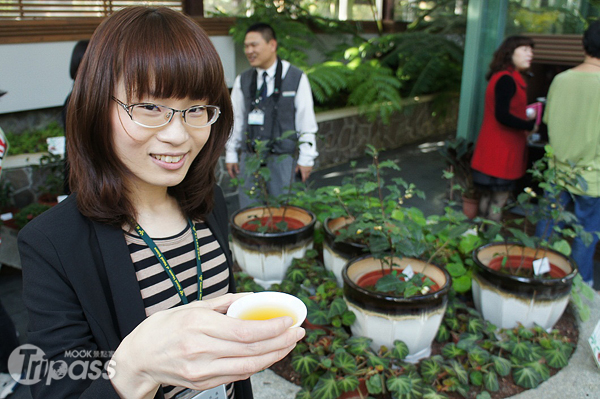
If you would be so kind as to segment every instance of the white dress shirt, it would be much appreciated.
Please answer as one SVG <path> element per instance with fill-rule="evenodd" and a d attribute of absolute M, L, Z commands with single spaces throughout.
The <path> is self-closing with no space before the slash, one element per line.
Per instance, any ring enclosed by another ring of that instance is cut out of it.
<path fill-rule="evenodd" d="M 314 161 L 318 155 L 315 135 L 318 129 L 313 107 L 313 100 L 310 85 L 306 75 L 302 74 L 294 101 L 295 109 L 295 126 L 300 140 L 298 164 L 302 166 L 314 166 Z M 243 128 L 248 114 L 240 81 L 239 74 L 235 80 L 231 95 L 234 114 L 234 123 L 231 135 L 226 145 L 226 163 L 238 163 L 238 151 L 244 139 Z M 274 92 L 276 66 L 276 62 L 267 69 L 267 97 Z M 289 62 L 282 60 L 282 78 L 285 78 L 290 66 Z M 263 70 L 257 68 L 257 87 L 261 87 L 263 82 Z"/>

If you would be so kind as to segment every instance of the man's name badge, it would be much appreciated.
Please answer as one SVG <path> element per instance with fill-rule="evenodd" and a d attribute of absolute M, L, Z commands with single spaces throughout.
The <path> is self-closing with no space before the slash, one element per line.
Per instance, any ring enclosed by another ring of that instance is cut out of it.
<path fill-rule="evenodd" d="M 263 111 L 259 109 L 255 109 L 249 113 L 248 118 L 248 124 L 251 125 L 264 125 L 264 120 L 265 116 Z"/>

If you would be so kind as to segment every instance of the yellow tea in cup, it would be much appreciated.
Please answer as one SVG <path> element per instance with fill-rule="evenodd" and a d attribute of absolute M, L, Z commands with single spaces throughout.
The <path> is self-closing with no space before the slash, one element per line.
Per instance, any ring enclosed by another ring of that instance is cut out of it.
<path fill-rule="evenodd" d="M 245 320 L 267 320 L 280 317 L 288 316 L 292 318 L 295 323 L 290 327 L 299 327 L 304 321 L 307 314 L 307 309 L 303 302 L 298 298 L 286 293 L 265 291 L 251 294 L 243 296 L 232 303 L 227 312 L 227 316 Z"/>
<path fill-rule="evenodd" d="M 293 311 L 284 307 L 273 305 L 274 306 L 264 305 L 254 308 L 248 309 L 242 312 L 238 317 L 239 319 L 246 320 L 267 320 L 280 317 L 289 316 L 294 320 L 294 324 L 298 321 Z"/>

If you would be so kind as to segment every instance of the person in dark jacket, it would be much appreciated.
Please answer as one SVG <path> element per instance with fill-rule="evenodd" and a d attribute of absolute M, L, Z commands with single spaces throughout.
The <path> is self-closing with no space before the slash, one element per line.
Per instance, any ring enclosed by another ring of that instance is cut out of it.
<path fill-rule="evenodd" d="M 473 181 L 481 193 L 479 208 L 479 215 L 497 221 L 501 219 L 501 209 L 507 202 L 517 180 L 525 175 L 527 155 L 526 147 L 528 133 L 538 128 L 535 123 L 536 114 L 526 116 L 527 98 L 527 85 L 522 75 L 531 65 L 534 44 L 531 38 L 523 36 L 512 36 L 505 39 L 494 54 L 486 78 L 489 82 L 486 90 L 483 122 L 478 137 L 471 164 L 473 171 Z"/>
<path fill-rule="evenodd" d="M 23 297 L 29 313 L 29 345 L 21 351 L 26 383 L 30 384 L 33 398 L 200 398 L 211 397 L 243 399 L 253 398 L 248 377 L 285 357 L 305 334 L 303 328 L 288 328 L 294 323 L 290 316 L 262 321 L 237 320 L 223 314 L 242 294 L 227 294 L 235 291 L 230 250 L 227 241 L 227 214 L 221 190 L 215 185 L 214 169 L 232 128 L 232 109 L 220 58 L 205 32 L 190 18 L 167 8 L 131 7 L 116 12 L 103 21 L 91 39 L 72 92 L 67 117 L 67 142 L 70 160 L 70 184 L 74 194 L 28 224 L 18 236 L 23 270 Z"/>

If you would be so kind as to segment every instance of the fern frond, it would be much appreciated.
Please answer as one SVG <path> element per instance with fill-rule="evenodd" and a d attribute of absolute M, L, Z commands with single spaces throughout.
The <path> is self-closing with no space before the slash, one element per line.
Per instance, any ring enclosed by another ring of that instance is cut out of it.
<path fill-rule="evenodd" d="M 368 115 L 371 120 L 375 119 L 379 115 L 384 123 L 388 123 L 389 119 L 393 112 L 401 110 L 401 98 L 399 90 L 402 84 L 395 76 L 391 69 L 370 63 L 366 63 L 360 65 L 355 71 L 355 86 L 352 87 L 348 102 L 353 105 L 357 105 L 360 111 Z"/>
<path fill-rule="evenodd" d="M 349 77 L 351 73 L 345 65 L 339 62 L 327 62 L 325 63 L 316 65 L 305 70 L 310 83 L 314 98 L 319 102 L 323 102 L 334 95 L 347 88 Z"/>

